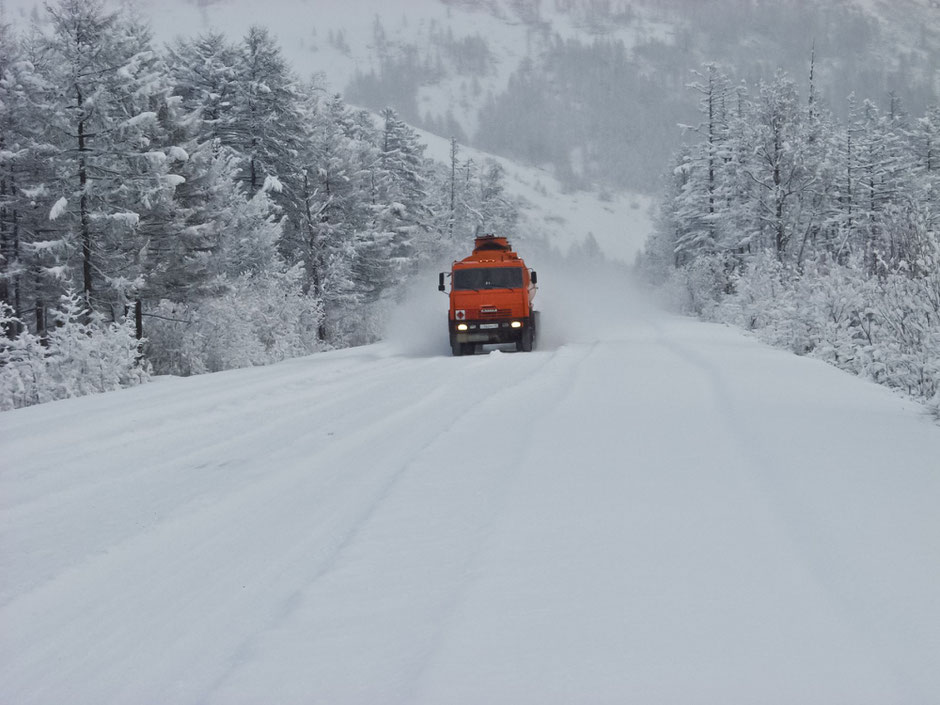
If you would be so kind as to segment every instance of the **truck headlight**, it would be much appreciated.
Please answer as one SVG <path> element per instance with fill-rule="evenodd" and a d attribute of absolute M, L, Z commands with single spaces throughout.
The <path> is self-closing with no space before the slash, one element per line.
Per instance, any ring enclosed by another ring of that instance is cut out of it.
<path fill-rule="evenodd" d="M 456 329 L 459 331 L 467 331 L 469 326 L 465 323 L 461 323 L 457 324 Z"/>
<path fill-rule="evenodd" d="M 512 328 L 521 328 L 522 326 L 522 322 L 518 321 L 512 321 L 510 325 L 511 325 Z"/>

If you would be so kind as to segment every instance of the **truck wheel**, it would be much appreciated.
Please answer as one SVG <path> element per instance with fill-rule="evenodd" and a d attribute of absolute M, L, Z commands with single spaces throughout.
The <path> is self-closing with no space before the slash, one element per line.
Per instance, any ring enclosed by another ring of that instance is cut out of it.
<path fill-rule="evenodd" d="M 522 333 L 519 341 L 517 341 L 516 346 L 517 351 L 526 352 L 531 352 L 533 348 L 534 331 L 531 327 L 527 327 Z"/>
<path fill-rule="evenodd" d="M 461 356 L 464 351 L 464 346 L 462 343 L 454 342 L 452 344 L 452 352 L 453 356 Z"/>

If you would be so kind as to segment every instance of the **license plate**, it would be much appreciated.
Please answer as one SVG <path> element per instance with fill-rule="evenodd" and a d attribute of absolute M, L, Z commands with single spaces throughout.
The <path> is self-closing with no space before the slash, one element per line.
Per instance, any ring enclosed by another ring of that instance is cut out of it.
<path fill-rule="evenodd" d="M 491 329 L 498 328 L 500 324 L 496 323 L 483 323 L 485 324 L 480 324 L 480 329 Z"/>

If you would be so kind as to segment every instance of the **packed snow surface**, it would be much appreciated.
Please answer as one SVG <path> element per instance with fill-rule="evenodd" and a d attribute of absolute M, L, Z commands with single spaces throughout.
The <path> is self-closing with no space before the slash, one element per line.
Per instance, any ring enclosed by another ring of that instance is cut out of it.
<path fill-rule="evenodd" d="M 256 368 L 183 379 L 162 379 L 143 387 L 7 412 L 0 419 L 0 703 L 52 704 L 418 703 L 887 704 L 940 702 L 940 430 L 915 404 L 823 364 L 766 347 L 731 329 L 662 314 L 623 282 L 602 287 L 599 276 L 570 277 L 540 269 L 543 328 L 539 349 L 529 355 L 496 348 L 471 357 L 449 357 L 436 280 L 397 316 L 388 342 Z"/>

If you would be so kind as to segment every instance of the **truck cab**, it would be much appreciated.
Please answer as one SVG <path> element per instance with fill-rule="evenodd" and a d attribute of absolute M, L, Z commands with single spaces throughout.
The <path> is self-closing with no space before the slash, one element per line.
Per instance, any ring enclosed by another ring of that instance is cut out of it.
<path fill-rule="evenodd" d="M 523 260 L 513 251 L 507 238 L 493 235 L 476 237 L 473 254 L 452 264 L 450 279 L 448 331 L 453 355 L 473 354 L 479 345 L 513 343 L 518 351 L 532 351 L 535 342 L 538 316 L 532 305 L 537 289 L 537 273 L 527 268 Z M 439 291 L 446 291 L 445 272 L 439 275 Z"/>

